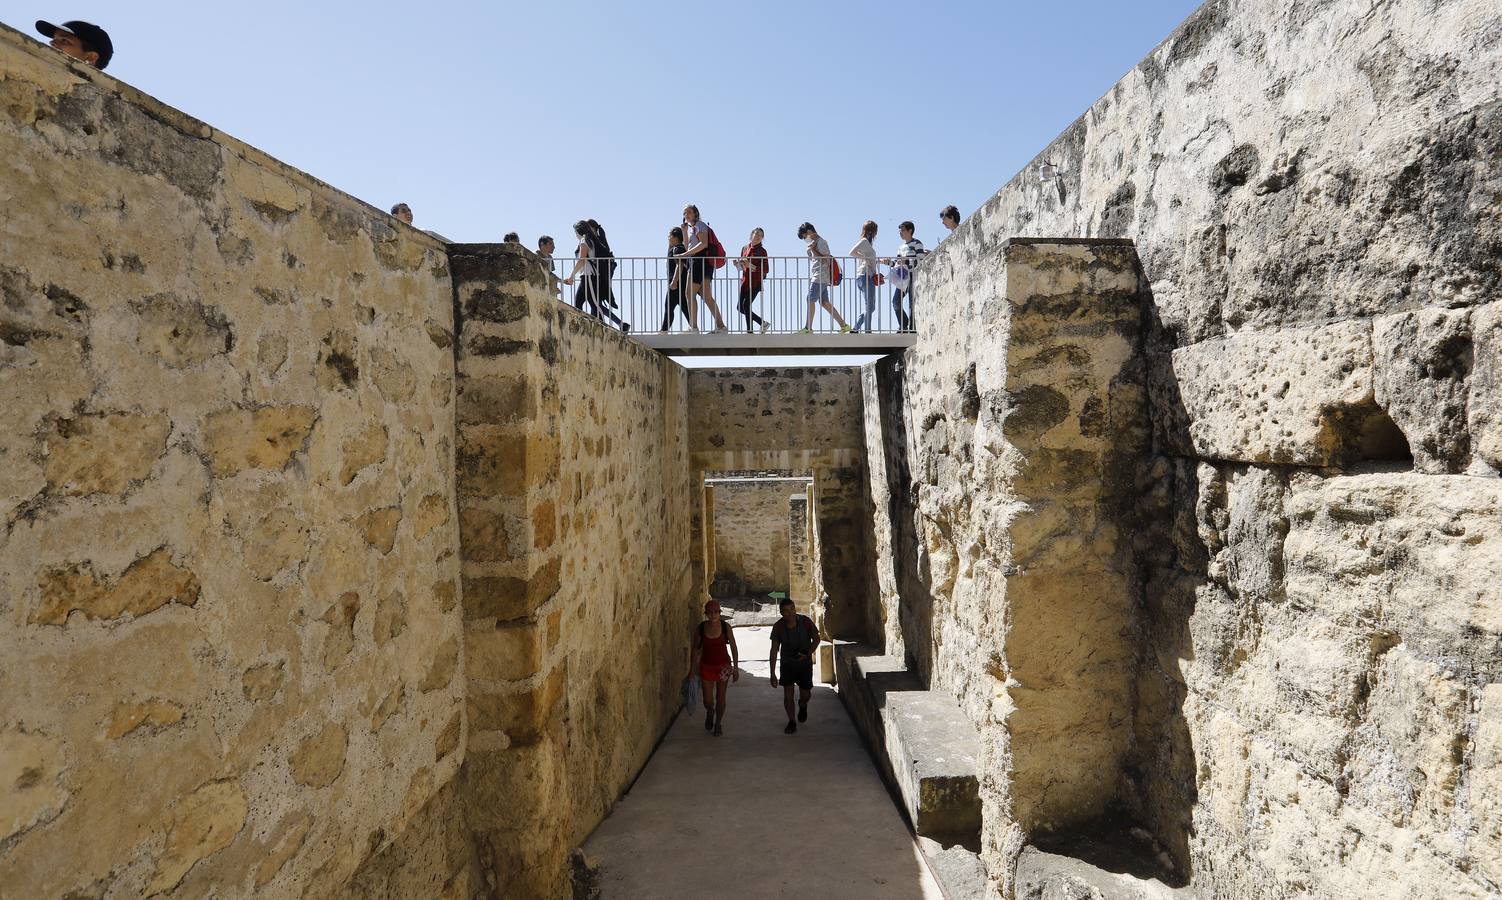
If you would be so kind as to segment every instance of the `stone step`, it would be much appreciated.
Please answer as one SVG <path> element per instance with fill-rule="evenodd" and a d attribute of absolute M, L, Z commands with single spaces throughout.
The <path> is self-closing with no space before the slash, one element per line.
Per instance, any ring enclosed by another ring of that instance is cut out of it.
<path fill-rule="evenodd" d="M 981 818 L 979 795 L 979 736 L 955 699 L 943 692 L 923 690 L 920 682 L 900 658 L 881 655 L 879 650 L 862 644 L 837 645 L 834 651 L 840 695 L 917 833 L 949 845 L 978 847 Z"/>
<path fill-rule="evenodd" d="M 1028 845 L 1019 856 L 1015 885 L 1015 900 L 1196 900 L 1196 896 L 1188 887 L 1172 887 L 1155 877 L 1140 876 L 1127 871 L 1112 871 L 1126 866 L 1114 865 L 1109 869 L 1075 857 L 1048 852 Z"/>
<path fill-rule="evenodd" d="M 977 853 L 970 849 L 957 845 L 946 847 L 937 841 L 920 836 L 918 841 L 929 869 L 941 886 L 945 900 L 985 900 L 986 886 L 986 870 Z"/>

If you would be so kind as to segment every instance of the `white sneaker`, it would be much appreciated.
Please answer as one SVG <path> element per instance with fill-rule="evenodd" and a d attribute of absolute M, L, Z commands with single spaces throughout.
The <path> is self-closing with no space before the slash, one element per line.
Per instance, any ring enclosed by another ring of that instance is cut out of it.
<path fill-rule="evenodd" d="M 761 326 L 760 330 L 761 334 L 765 334 L 769 331 L 770 323 L 764 321 Z"/>
<path fill-rule="evenodd" d="M 712 333 L 716 333 L 716 334 L 728 332 L 728 327 L 722 324 L 714 328 Z"/>

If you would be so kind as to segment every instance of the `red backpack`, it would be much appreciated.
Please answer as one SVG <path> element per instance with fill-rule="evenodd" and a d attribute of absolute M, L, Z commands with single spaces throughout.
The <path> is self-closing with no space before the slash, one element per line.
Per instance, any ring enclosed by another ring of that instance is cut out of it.
<path fill-rule="evenodd" d="M 842 272 L 838 262 L 832 255 L 829 259 L 831 266 L 831 286 L 838 286 L 842 280 Z"/>
<path fill-rule="evenodd" d="M 725 249 L 718 239 L 713 229 L 706 224 L 705 226 L 708 233 L 708 249 L 712 262 L 713 268 L 717 269 L 723 268 L 726 263 L 726 253 Z"/>

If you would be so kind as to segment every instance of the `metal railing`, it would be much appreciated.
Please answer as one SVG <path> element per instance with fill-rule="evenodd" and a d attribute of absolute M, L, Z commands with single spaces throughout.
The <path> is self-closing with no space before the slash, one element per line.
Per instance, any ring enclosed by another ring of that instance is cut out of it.
<path fill-rule="evenodd" d="M 907 291 L 901 291 L 900 304 L 894 304 L 895 289 L 888 277 L 890 266 L 878 265 L 878 276 L 870 287 L 857 275 L 859 260 L 849 257 L 833 257 L 841 272 L 840 283 L 827 286 L 828 308 L 816 299 L 810 321 L 811 260 L 806 257 L 765 257 L 757 260 L 763 273 L 748 303 L 750 318 L 742 310 L 743 291 L 750 294 L 756 282 L 744 278 L 736 257 L 725 258 L 721 267 L 714 267 L 715 258 L 705 257 L 700 262 L 662 257 L 618 257 L 593 260 L 570 282 L 563 281 L 574 271 L 574 258 L 555 258 L 552 262 L 553 285 L 560 300 L 619 328 L 629 323 L 631 333 L 654 334 L 715 331 L 717 323 L 704 299 L 683 282 L 675 289 L 669 278 L 676 275 L 684 282 L 702 272 L 726 330 L 735 333 L 794 334 L 807 328 L 812 333 L 842 334 L 841 322 L 854 332 L 893 333 L 912 331 L 912 303 Z M 608 278 L 596 273 L 609 269 Z"/>

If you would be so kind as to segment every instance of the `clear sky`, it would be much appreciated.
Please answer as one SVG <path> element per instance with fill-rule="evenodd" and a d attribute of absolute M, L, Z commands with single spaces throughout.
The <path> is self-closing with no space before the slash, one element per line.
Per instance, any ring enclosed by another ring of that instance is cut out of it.
<path fill-rule="evenodd" d="M 381 209 L 403 199 L 414 208 L 415 224 L 460 241 L 495 241 L 514 229 L 528 246 L 548 232 L 569 252 L 572 221 L 593 217 L 605 225 L 617 256 L 659 255 L 684 202 L 695 202 L 729 249 L 736 251 L 753 225 L 764 226 L 771 255 L 802 255 L 795 228 L 812 220 L 837 254 L 848 252 L 866 218 L 879 222 L 878 252 L 895 252 L 897 221 L 911 218 L 930 247 L 939 239 L 938 210 L 953 202 L 968 216 L 1198 6 L 1197 0 L 1101 0 L 914 2 L 605 3 L 576 0 L 523 3 L 291 3 L 278 0 L 232 3 L 84 0 L 32 7 L 5 0 L 4 22 L 34 35 L 35 18 L 91 20 L 109 30 L 117 51 L 109 73 Z"/>

